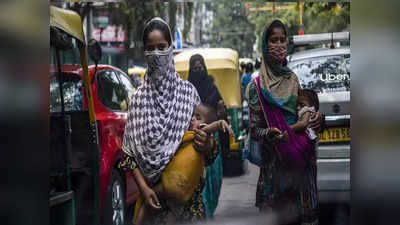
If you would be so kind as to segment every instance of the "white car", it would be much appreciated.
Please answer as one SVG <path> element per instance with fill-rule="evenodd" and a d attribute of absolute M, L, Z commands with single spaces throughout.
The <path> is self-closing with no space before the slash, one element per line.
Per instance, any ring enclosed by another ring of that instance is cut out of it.
<path fill-rule="evenodd" d="M 312 89 L 318 93 L 320 104 L 319 111 L 325 115 L 326 127 L 321 135 L 319 135 L 319 143 L 317 165 L 318 171 L 317 176 L 317 180 L 320 202 L 349 202 L 351 189 L 350 182 L 350 77 L 350 47 L 341 47 L 339 48 L 323 48 L 308 50 L 292 54 L 288 58 L 288 67 L 291 68 L 298 77 L 302 88 Z"/>

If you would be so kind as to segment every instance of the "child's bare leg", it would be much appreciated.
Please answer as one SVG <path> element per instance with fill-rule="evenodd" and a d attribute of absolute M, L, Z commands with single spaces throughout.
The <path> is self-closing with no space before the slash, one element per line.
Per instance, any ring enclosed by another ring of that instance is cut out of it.
<path fill-rule="evenodd" d="M 159 198 L 165 197 L 163 196 L 164 194 L 164 190 L 161 182 L 157 183 L 153 188 L 154 192 L 156 193 Z"/>
<path fill-rule="evenodd" d="M 136 225 L 142 225 L 145 217 L 147 213 L 145 212 L 148 210 L 145 205 L 142 205 L 141 208 L 140 208 L 137 216 L 135 222 Z"/>

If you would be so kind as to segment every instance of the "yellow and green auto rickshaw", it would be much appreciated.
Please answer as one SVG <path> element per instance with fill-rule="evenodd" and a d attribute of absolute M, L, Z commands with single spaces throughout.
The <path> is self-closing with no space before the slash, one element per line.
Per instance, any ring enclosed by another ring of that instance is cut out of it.
<path fill-rule="evenodd" d="M 92 93 L 88 71 L 88 63 L 87 44 L 85 38 L 81 17 L 76 13 L 72 11 L 50 6 L 50 45 L 51 59 L 50 71 L 57 79 L 57 87 L 51 85 L 50 89 L 59 90 L 59 94 L 60 98 L 55 99 L 51 98 L 50 103 L 55 101 L 60 103 L 61 107 L 60 111 L 50 113 L 50 186 L 49 195 L 50 217 L 50 224 L 65 224 L 72 225 L 79 224 L 80 218 L 85 219 L 85 224 L 100 224 L 100 213 L 99 188 L 100 184 L 99 173 L 99 145 L 96 119 L 94 108 Z M 81 67 L 83 76 L 83 83 L 85 92 L 83 97 L 88 109 L 72 114 L 67 112 L 66 108 L 71 97 L 66 94 L 69 87 L 64 81 L 62 67 L 69 66 L 63 62 L 67 54 L 76 59 Z M 74 156 L 79 156 L 87 162 L 92 162 L 82 166 L 83 170 L 80 177 L 76 176 L 72 168 L 72 163 Z M 74 187 L 78 180 L 88 180 L 86 187 L 91 194 L 83 197 L 79 194 L 82 187 Z M 74 150 L 77 145 L 82 146 L 84 151 L 78 153 Z M 79 131 L 79 137 L 81 141 L 77 142 L 73 134 Z M 85 205 L 85 210 L 79 210 L 83 204 Z"/>
<path fill-rule="evenodd" d="M 227 108 L 227 113 L 229 118 L 235 135 L 230 139 L 230 148 L 228 154 L 224 154 L 224 174 L 234 174 L 243 172 L 245 169 L 245 164 L 242 155 L 243 144 L 242 117 L 241 84 L 239 70 L 239 59 L 237 51 L 227 48 L 206 48 L 202 49 L 196 49 L 184 50 L 174 57 L 175 68 L 182 78 L 187 80 L 189 73 L 189 62 L 192 55 L 199 54 L 203 56 L 207 68 L 208 74 L 212 76 Z"/>

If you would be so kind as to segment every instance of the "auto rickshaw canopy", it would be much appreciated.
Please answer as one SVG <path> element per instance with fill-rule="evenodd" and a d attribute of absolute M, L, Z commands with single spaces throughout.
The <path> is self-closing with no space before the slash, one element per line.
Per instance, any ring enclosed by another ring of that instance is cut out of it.
<path fill-rule="evenodd" d="M 227 48 L 205 48 L 203 49 L 197 49 L 185 50 L 174 57 L 175 67 L 176 70 L 183 79 L 187 80 L 189 72 L 189 63 L 191 56 L 198 54 L 202 55 L 205 61 L 208 73 L 210 75 L 214 78 L 217 87 L 221 94 L 226 106 L 229 108 L 241 108 L 241 90 L 239 73 L 238 62 L 238 54 L 235 50 Z"/>
<path fill-rule="evenodd" d="M 60 29 L 79 40 L 84 43 L 85 43 L 85 37 L 82 24 L 81 17 L 76 12 L 69 10 L 67 10 L 52 6 L 50 6 L 50 26 L 52 26 L 56 27 Z"/>
<path fill-rule="evenodd" d="M 96 119 L 94 112 L 94 107 L 92 97 L 92 92 L 90 86 L 90 82 L 88 72 L 88 60 L 86 48 L 86 41 L 81 18 L 76 12 L 69 10 L 59 8 L 54 6 L 50 6 L 50 26 L 55 27 L 70 35 L 83 44 L 79 47 L 80 53 L 81 63 L 83 71 L 83 81 L 85 88 L 87 101 L 91 123 L 95 123 Z"/>

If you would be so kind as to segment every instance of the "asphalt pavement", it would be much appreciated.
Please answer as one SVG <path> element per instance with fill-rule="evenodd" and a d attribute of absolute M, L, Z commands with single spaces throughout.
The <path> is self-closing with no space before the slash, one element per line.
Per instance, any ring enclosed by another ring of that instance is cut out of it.
<path fill-rule="evenodd" d="M 248 162 L 248 169 L 243 175 L 231 177 L 224 177 L 220 196 L 218 206 L 214 215 L 214 219 L 206 223 L 209 224 L 275 224 L 274 215 L 262 215 L 258 212 L 258 208 L 255 207 L 255 200 L 256 186 L 259 174 L 259 168 Z M 320 225 L 345 225 L 350 224 L 350 210 L 349 205 L 343 204 L 331 204 L 325 203 L 320 205 Z"/>
<path fill-rule="evenodd" d="M 259 172 L 259 168 L 251 163 L 248 163 L 248 169 L 244 174 L 240 176 L 228 177 L 224 177 L 223 180 L 218 206 L 214 215 L 216 220 L 220 218 L 228 218 L 238 216 L 250 216 L 259 214 L 258 210 L 255 206 L 256 190 L 256 185 L 258 180 Z"/>

